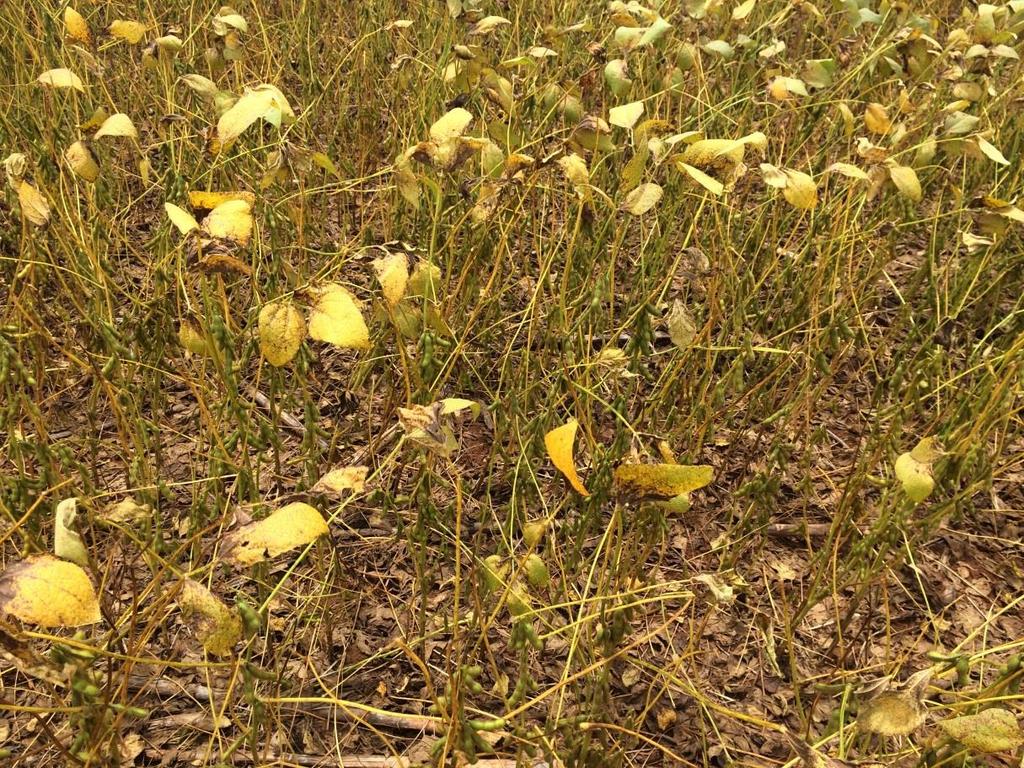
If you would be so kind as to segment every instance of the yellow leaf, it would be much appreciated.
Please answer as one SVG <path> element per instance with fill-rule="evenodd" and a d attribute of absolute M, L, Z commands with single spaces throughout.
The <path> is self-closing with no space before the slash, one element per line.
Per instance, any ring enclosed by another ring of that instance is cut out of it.
<path fill-rule="evenodd" d="M 409 279 L 409 270 L 408 259 L 404 253 L 394 253 L 374 260 L 372 264 L 382 288 L 382 292 L 388 305 L 393 307 L 404 297 Z"/>
<path fill-rule="evenodd" d="M 325 493 L 338 494 L 348 490 L 361 494 L 365 488 L 365 483 L 369 468 L 365 466 L 348 466 L 331 470 L 317 481 L 311 491 Z"/>
<path fill-rule="evenodd" d="M 79 534 L 71 527 L 77 514 L 77 500 L 74 496 L 58 503 L 55 510 L 54 531 L 54 554 L 59 558 L 70 561 L 84 567 L 89 566 L 89 560 L 86 548 Z"/>
<path fill-rule="evenodd" d="M 1019 724 L 1015 715 L 1007 709 L 995 707 L 986 709 L 972 715 L 966 715 L 938 722 L 938 726 L 950 737 L 960 742 L 974 751 L 983 753 L 1012 752 L 1024 743 Z"/>
<path fill-rule="evenodd" d="M 760 168 L 763 179 L 767 185 L 780 189 L 785 189 L 789 183 L 789 179 L 785 171 L 769 163 L 761 163 Z"/>
<path fill-rule="evenodd" d="M 687 146 L 680 158 L 683 163 L 700 168 L 711 168 L 721 166 L 734 165 L 744 160 L 745 147 L 748 142 L 743 139 L 738 140 L 724 139 L 700 139 Z"/>
<path fill-rule="evenodd" d="M 733 9 L 732 16 L 733 20 L 740 21 L 747 17 L 755 7 L 756 0 L 746 0 Z"/>
<path fill-rule="evenodd" d="M 621 464 L 614 470 L 613 477 L 614 486 L 619 493 L 639 499 L 669 499 L 701 488 L 709 484 L 713 478 L 713 467 L 706 465 L 662 464 Z"/>
<path fill-rule="evenodd" d="M 58 68 L 45 71 L 37 78 L 37 82 L 50 87 L 57 88 L 72 88 L 80 92 L 85 92 L 84 86 L 80 78 L 70 70 L 65 68 Z"/>
<path fill-rule="evenodd" d="M 683 302 L 679 299 L 675 299 L 671 308 L 665 319 L 670 339 L 679 349 L 684 350 L 689 348 L 695 338 L 697 329 L 692 315 Z"/>
<path fill-rule="evenodd" d="M 575 490 L 584 496 L 590 496 L 589 492 L 583 484 L 576 470 L 573 451 L 578 422 L 572 419 L 564 425 L 548 432 L 544 438 L 545 448 L 555 467 L 564 475 Z"/>
<path fill-rule="evenodd" d="M 408 439 L 413 443 L 443 457 L 449 457 L 459 448 L 452 427 L 441 421 L 443 402 L 434 402 L 427 406 L 414 405 L 409 408 L 398 408 L 398 416 L 399 422 Z"/>
<path fill-rule="evenodd" d="M 227 149 L 247 128 L 261 118 L 279 127 L 283 118 L 294 119 L 294 114 L 287 100 L 279 89 L 269 84 L 263 84 L 252 89 L 246 89 L 242 96 L 220 117 L 217 126 L 217 136 L 223 149 Z"/>
<path fill-rule="evenodd" d="M 237 200 L 245 200 L 251 207 L 255 202 L 255 195 L 251 192 L 245 191 L 214 192 L 210 191 L 190 191 L 188 194 L 189 204 L 195 211 L 210 211 L 225 202 Z"/>
<path fill-rule="evenodd" d="M 511 24 L 509 20 L 500 16 L 493 15 L 487 16 L 479 20 L 469 31 L 469 35 L 483 35 L 491 33 L 500 26 Z"/>
<path fill-rule="evenodd" d="M 472 114 L 463 108 L 456 107 L 445 114 L 432 125 L 429 132 L 431 139 L 439 144 L 448 140 L 456 138 L 462 135 L 474 119 Z"/>
<path fill-rule="evenodd" d="M 92 584 L 87 574 L 80 566 L 49 555 L 32 556 L 12 566 L 0 577 L 0 610 L 12 615 L 23 621 L 45 627 L 72 627 L 96 623 L 101 620 L 99 604 Z"/>
<path fill-rule="evenodd" d="M 174 204 L 165 202 L 164 205 L 165 210 L 172 224 L 184 235 L 199 228 L 199 224 L 191 214 Z"/>
<path fill-rule="evenodd" d="M 251 236 L 253 225 L 250 203 L 245 199 L 228 200 L 215 207 L 203 221 L 202 228 L 206 233 L 214 237 L 228 239 L 242 246 L 247 244 Z"/>
<path fill-rule="evenodd" d="M 196 323 L 190 319 L 186 318 L 181 320 L 179 327 L 179 341 L 189 354 L 193 354 L 204 356 L 209 354 L 209 350 L 206 339 L 202 331 Z"/>
<path fill-rule="evenodd" d="M 355 299 L 347 289 L 338 284 L 332 283 L 320 287 L 309 318 L 309 335 L 314 339 L 330 343 L 340 347 L 363 349 L 369 348 L 369 332 Z"/>
<path fill-rule="evenodd" d="M 789 182 L 783 190 L 783 195 L 790 204 L 799 209 L 813 209 L 818 201 L 816 185 L 811 176 L 802 172 L 794 170 L 786 170 L 785 173 Z"/>
<path fill-rule="evenodd" d="M 396 186 L 402 197 L 415 209 L 419 209 L 420 197 L 419 182 L 411 163 L 410 158 L 405 154 L 400 154 L 395 158 L 393 169 Z"/>
<path fill-rule="evenodd" d="M 480 404 L 476 401 L 463 398 L 456 398 L 445 398 L 440 401 L 441 406 L 440 411 L 440 415 L 454 415 L 469 410 L 473 418 L 478 417 L 481 409 Z"/>
<path fill-rule="evenodd" d="M 719 181 L 698 168 L 681 161 L 677 161 L 677 167 L 689 176 L 707 190 L 716 196 L 722 195 L 724 191 L 724 185 Z"/>
<path fill-rule="evenodd" d="M 187 619 L 192 622 L 194 631 L 207 652 L 216 656 L 225 656 L 230 654 L 242 635 L 242 622 L 238 612 L 228 607 L 203 585 L 190 579 L 185 579 L 177 599 L 177 604 Z"/>
<path fill-rule="evenodd" d="M 46 225 L 50 218 L 50 208 L 48 202 L 38 190 L 31 184 L 23 180 L 17 183 L 17 190 L 22 216 L 36 226 L 41 227 Z"/>
<path fill-rule="evenodd" d="M 590 181 L 590 174 L 585 160 L 579 155 L 575 153 L 571 153 L 558 159 L 557 163 L 568 180 L 575 187 L 577 191 L 585 190 L 589 185 Z"/>
<path fill-rule="evenodd" d="M 609 109 L 609 124 L 628 129 L 633 127 L 644 112 L 644 103 L 641 101 L 637 101 Z"/>
<path fill-rule="evenodd" d="M 999 164 L 1005 165 L 1009 165 L 1009 162 L 999 149 L 982 137 L 979 136 L 974 138 L 982 153 L 991 160 Z"/>
<path fill-rule="evenodd" d="M 622 209 L 635 216 L 640 216 L 654 208 L 661 199 L 663 194 L 663 189 L 655 183 L 645 183 L 630 191 L 627 195 L 622 205 Z"/>
<path fill-rule="evenodd" d="M 835 162 L 826 169 L 830 172 L 837 172 L 846 177 L 861 180 L 869 180 L 868 174 L 857 166 L 848 163 L 840 162 Z"/>
<path fill-rule="evenodd" d="M 418 296 L 433 302 L 438 301 L 438 291 L 442 278 L 442 273 L 439 266 L 424 260 L 419 260 L 409 279 L 407 291 L 410 296 Z"/>
<path fill-rule="evenodd" d="M 867 129 L 871 132 L 880 135 L 885 135 L 891 130 L 892 124 L 885 107 L 878 103 L 870 103 L 866 108 L 864 118 Z"/>
<path fill-rule="evenodd" d="M 116 113 L 106 118 L 94 135 L 94 139 L 98 139 L 102 137 L 118 137 L 137 138 L 138 134 L 136 128 L 130 118 L 125 113 Z"/>
<path fill-rule="evenodd" d="M 64 156 L 66 161 L 76 175 L 91 183 L 96 181 L 100 174 L 100 168 L 91 150 L 84 141 L 76 141 L 65 150 Z"/>
<path fill-rule="evenodd" d="M 91 35 L 88 24 L 83 16 L 76 10 L 70 6 L 67 6 L 64 11 L 64 19 L 66 38 L 77 41 L 87 45 L 91 44 Z"/>
<path fill-rule="evenodd" d="M 932 453 L 931 444 L 925 445 L 926 441 L 922 441 L 912 451 L 903 453 L 898 457 L 894 465 L 895 475 L 900 482 L 905 493 L 913 502 L 919 503 L 928 497 L 934 489 L 934 479 L 932 475 L 931 465 L 938 453 Z"/>
<path fill-rule="evenodd" d="M 310 543 L 329 531 L 327 524 L 319 511 L 305 503 L 295 502 L 281 508 L 262 520 L 245 525 L 223 537 L 225 557 L 230 563 L 243 566 L 251 565 L 277 556 L 285 552 Z"/>
<path fill-rule="evenodd" d="M 889 176 L 899 191 L 906 197 L 914 202 L 921 202 L 923 195 L 921 186 L 915 170 L 908 166 L 893 165 L 889 167 Z"/>
<path fill-rule="evenodd" d="M 140 22 L 129 20 L 115 20 L 109 25 L 108 30 L 111 36 L 125 41 L 132 45 L 138 44 L 142 39 L 146 32 L 146 26 Z"/>
<path fill-rule="evenodd" d="M 306 335 L 306 323 L 301 313 L 289 301 L 277 301 L 266 304 L 261 308 L 258 318 L 258 328 L 260 348 L 263 355 L 272 366 L 280 367 L 290 362 L 298 351 Z"/>
<path fill-rule="evenodd" d="M 916 730 L 925 721 L 925 712 L 913 691 L 906 691 L 897 693 L 885 692 L 862 706 L 857 719 L 858 726 L 866 732 L 889 736 L 905 736 Z"/>

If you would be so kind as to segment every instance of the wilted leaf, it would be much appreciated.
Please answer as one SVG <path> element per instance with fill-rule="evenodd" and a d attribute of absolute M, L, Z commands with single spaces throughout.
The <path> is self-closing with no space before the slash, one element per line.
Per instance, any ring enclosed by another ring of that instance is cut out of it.
<path fill-rule="evenodd" d="M 132 121 L 129 116 L 123 113 L 115 113 L 107 118 L 99 128 L 94 135 L 94 139 L 98 139 L 104 137 L 117 137 L 138 138 L 138 133 Z"/>
<path fill-rule="evenodd" d="M 556 468 L 564 475 L 575 490 L 585 497 L 590 495 L 580 479 L 576 469 L 574 457 L 574 446 L 578 423 L 574 418 L 565 424 L 546 433 L 544 440 L 546 450 Z"/>
<path fill-rule="evenodd" d="M 757 0 L 745 0 L 732 10 L 732 19 L 736 21 L 740 21 L 746 18 L 754 8 Z"/>
<path fill-rule="evenodd" d="M 72 88 L 80 92 L 85 93 L 85 88 L 80 78 L 70 70 L 65 68 L 58 68 L 45 71 L 37 78 L 37 82 L 50 87 L 57 88 Z"/>
<path fill-rule="evenodd" d="M 408 259 L 404 253 L 394 253 L 374 260 L 372 264 L 382 288 L 382 292 L 388 305 L 393 307 L 404 297 L 409 279 L 409 270 Z"/>
<path fill-rule="evenodd" d="M 224 555 L 228 562 L 242 566 L 251 565 L 277 556 L 285 552 L 310 543 L 329 531 L 327 524 L 319 511 L 307 504 L 300 502 L 294 502 L 279 509 L 266 518 L 243 526 L 224 537 Z"/>
<path fill-rule="evenodd" d="M 908 166 L 892 165 L 888 168 L 890 178 L 901 194 L 914 202 L 921 202 L 923 194 L 920 182 L 914 169 Z"/>
<path fill-rule="evenodd" d="M 76 141 L 65 150 L 64 156 L 66 161 L 76 175 L 91 183 L 96 181 L 100 173 L 100 168 L 91 150 L 84 141 Z"/>
<path fill-rule="evenodd" d="M 663 190 L 659 185 L 652 183 L 645 183 L 630 191 L 623 202 L 622 209 L 635 216 L 639 216 L 651 210 L 662 198 Z"/>
<path fill-rule="evenodd" d="M 263 355 L 272 366 L 279 367 L 289 363 L 298 351 L 306 335 L 306 324 L 302 314 L 290 301 L 282 300 L 269 303 L 261 308 L 258 318 L 258 329 L 260 349 Z"/>
<path fill-rule="evenodd" d="M 54 528 L 54 554 L 59 558 L 70 561 L 84 567 L 89 565 L 88 553 L 80 536 L 72 527 L 77 513 L 77 498 L 71 497 L 58 503 L 55 509 Z"/>
<path fill-rule="evenodd" d="M 350 490 L 356 493 L 362 493 L 365 488 L 365 483 L 369 468 L 365 466 L 348 466 L 333 469 L 319 479 L 312 489 L 313 492 L 337 494 Z"/>
<path fill-rule="evenodd" d="M 50 208 L 48 202 L 36 188 L 28 182 L 22 180 L 16 183 L 19 203 L 23 217 L 36 226 L 41 227 L 45 226 L 50 218 Z"/>
<path fill-rule="evenodd" d="M 17 152 L 13 152 L 3 159 L 3 165 L 5 173 L 8 177 L 8 181 L 12 184 L 23 177 L 28 168 L 28 157 L 23 153 Z"/>
<path fill-rule="evenodd" d="M 665 321 L 667 326 L 670 339 L 679 349 L 684 350 L 690 347 L 696 334 L 696 325 L 690 312 L 682 301 L 675 299 Z"/>
<path fill-rule="evenodd" d="M 209 354 L 209 350 L 206 339 L 201 328 L 192 320 L 186 317 L 180 321 L 178 334 L 180 343 L 189 354 L 194 354 L 204 356 Z"/>
<path fill-rule="evenodd" d="M 900 736 L 909 735 L 925 722 L 925 711 L 912 692 L 892 693 L 883 693 L 862 706 L 857 721 L 860 728 L 867 732 L 888 736 Z"/>
<path fill-rule="evenodd" d="M 621 494 L 641 500 L 652 499 L 669 499 L 701 488 L 709 484 L 713 478 L 713 467 L 706 465 L 685 465 L 664 463 L 654 464 L 624 464 L 617 466 L 613 474 L 613 482 L 616 490 Z"/>
<path fill-rule="evenodd" d="M 91 44 L 91 35 L 88 24 L 84 17 L 76 10 L 72 6 L 67 6 L 64 10 L 64 19 L 66 38 L 77 41 L 87 45 Z"/>
<path fill-rule="evenodd" d="M 502 25 L 508 25 L 512 23 L 509 20 L 501 16 L 491 15 L 481 19 L 469 29 L 468 35 L 485 35 L 490 33 Z"/>
<path fill-rule="evenodd" d="M 460 107 L 456 107 L 448 112 L 436 121 L 431 127 L 429 133 L 432 140 L 438 143 L 461 136 L 474 119 L 471 113 Z"/>
<path fill-rule="evenodd" d="M 694 577 L 694 581 L 704 584 L 711 593 L 715 601 L 719 603 L 726 604 L 733 603 L 736 597 L 734 587 L 719 574 L 708 573 L 698 575 Z"/>
<path fill-rule="evenodd" d="M 769 163 L 761 163 L 760 166 L 762 177 L 766 184 L 778 189 L 785 189 L 789 183 L 789 179 L 785 171 Z"/>
<path fill-rule="evenodd" d="M 870 103 L 866 108 L 864 118 L 867 129 L 872 133 L 880 135 L 885 135 L 891 130 L 892 124 L 887 111 L 883 105 L 876 103 Z"/>
<path fill-rule="evenodd" d="M 934 482 L 931 465 L 936 455 L 932 453 L 932 438 L 927 438 L 919 443 L 912 451 L 901 454 L 897 459 L 894 465 L 895 474 L 908 498 L 918 504 L 929 496 L 934 488 Z"/>
<path fill-rule="evenodd" d="M 589 171 L 585 160 L 577 154 L 573 153 L 559 158 L 557 163 L 566 177 L 578 192 L 585 189 L 589 186 L 590 178 Z"/>
<path fill-rule="evenodd" d="M 923 700 L 929 682 L 934 672 L 933 668 L 925 668 L 907 680 L 901 691 L 892 691 L 884 690 L 873 698 L 860 706 L 857 722 L 859 727 L 865 731 L 887 736 L 902 736 L 910 734 L 924 723 L 926 716 Z"/>
<path fill-rule="evenodd" d="M 98 515 L 98 519 L 105 522 L 121 524 L 142 522 L 151 518 L 154 512 L 149 504 L 140 504 L 131 498 L 126 498 L 108 507 Z"/>
<path fill-rule="evenodd" d="M 242 623 L 238 612 L 229 608 L 204 586 L 190 579 L 185 579 L 177 599 L 177 604 L 187 619 L 192 622 L 194 631 L 207 652 L 216 656 L 225 656 L 230 654 L 242 635 Z"/>
<path fill-rule="evenodd" d="M 211 211 L 226 202 L 240 200 L 244 201 L 251 207 L 255 202 L 255 195 L 248 191 L 240 191 L 218 192 L 193 190 L 188 193 L 189 205 L 196 211 Z"/>
<path fill-rule="evenodd" d="M 234 199 L 217 205 L 204 220 L 202 224 L 202 229 L 211 236 L 230 240 L 242 246 L 246 245 L 251 237 L 253 222 L 250 203 L 247 199 Z"/>
<path fill-rule="evenodd" d="M 938 722 L 938 726 L 948 736 L 977 752 L 988 753 L 1013 751 L 1024 743 L 1024 739 L 1017 719 L 1013 713 L 1003 708 L 989 708 L 975 714 L 962 716 Z"/>
<path fill-rule="evenodd" d="M 412 167 L 409 157 L 405 154 L 400 154 L 395 158 L 393 169 L 396 186 L 402 197 L 415 209 L 419 209 L 420 197 L 420 191 L 418 179 Z"/>
<path fill-rule="evenodd" d="M 79 626 L 99 622 L 101 618 L 99 604 L 92 584 L 87 574 L 80 566 L 49 555 L 37 555 L 9 567 L 0 578 L 0 610 L 12 615 L 23 621 L 44 627 Z"/>
<path fill-rule="evenodd" d="M 108 30 L 111 36 L 125 41 L 132 45 L 139 43 L 146 33 L 146 26 L 140 22 L 129 20 L 115 20 L 109 25 Z"/>
<path fill-rule="evenodd" d="M 441 419 L 444 406 L 442 402 L 435 402 L 426 406 L 414 405 L 409 408 L 398 408 L 399 423 L 406 434 L 406 438 L 415 444 L 448 459 L 457 450 L 458 446 L 453 429 L 447 424 L 443 423 Z"/>
<path fill-rule="evenodd" d="M 609 123 L 613 125 L 628 129 L 633 127 L 637 121 L 644 113 L 644 104 L 641 100 L 616 107 L 611 108 L 609 112 Z"/>
<path fill-rule="evenodd" d="M 181 234 L 186 235 L 190 232 L 199 228 L 199 224 L 191 214 L 173 203 L 164 202 L 164 206 L 165 210 L 172 224 L 178 229 Z"/>
<path fill-rule="evenodd" d="M 340 347 L 363 349 L 369 348 L 369 332 L 355 299 L 347 289 L 335 282 L 319 287 L 309 320 L 309 335 L 314 339 L 330 343 Z"/>

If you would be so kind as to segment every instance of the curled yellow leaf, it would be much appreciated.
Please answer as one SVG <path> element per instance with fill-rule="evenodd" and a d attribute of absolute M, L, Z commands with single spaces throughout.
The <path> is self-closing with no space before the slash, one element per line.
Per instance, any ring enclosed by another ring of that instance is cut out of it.
<path fill-rule="evenodd" d="M 546 433 L 544 439 L 545 448 L 554 465 L 566 478 L 575 490 L 585 497 L 591 495 L 584 485 L 577 472 L 574 459 L 574 444 L 579 422 L 572 418 L 569 422 Z"/>
<path fill-rule="evenodd" d="M 228 607 L 203 585 L 190 579 L 185 579 L 176 602 L 185 616 L 193 624 L 193 629 L 206 651 L 213 655 L 220 656 L 229 655 L 242 634 L 242 623 L 238 612 Z"/>

